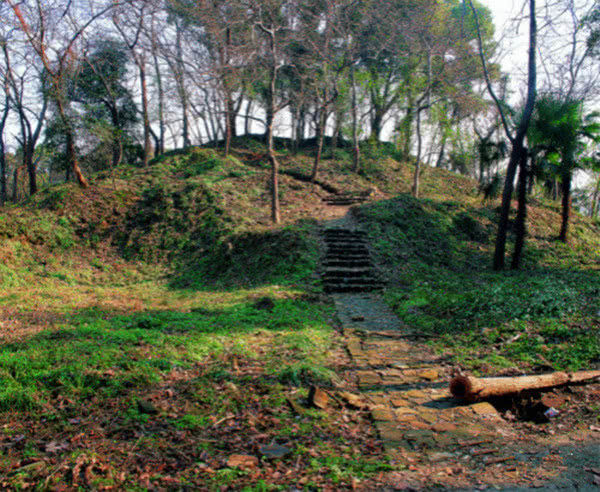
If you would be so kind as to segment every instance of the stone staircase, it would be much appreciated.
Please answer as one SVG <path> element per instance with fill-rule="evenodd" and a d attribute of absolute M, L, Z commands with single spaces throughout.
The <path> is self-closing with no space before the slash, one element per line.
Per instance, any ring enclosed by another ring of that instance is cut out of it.
<path fill-rule="evenodd" d="M 381 284 L 374 275 L 374 269 L 367 246 L 366 238 L 364 232 L 350 229 L 333 228 L 324 230 L 323 234 L 326 247 L 326 254 L 323 264 L 323 279 L 325 291 L 329 293 L 360 292 L 368 292 L 380 289 Z"/>
<path fill-rule="evenodd" d="M 363 191 L 365 192 L 347 193 L 338 193 L 329 195 L 322 199 L 327 205 L 334 206 L 349 206 L 357 204 L 363 203 L 368 200 L 371 194 L 371 191 Z"/>

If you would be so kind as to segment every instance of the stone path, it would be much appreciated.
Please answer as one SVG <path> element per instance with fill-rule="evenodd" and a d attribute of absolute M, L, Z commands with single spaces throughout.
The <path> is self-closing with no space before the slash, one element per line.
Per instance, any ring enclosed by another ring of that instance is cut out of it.
<path fill-rule="evenodd" d="M 461 404 L 451 397 L 448 388 L 451 377 L 451 367 L 445 363 L 445 359 L 432 353 L 414 331 L 404 326 L 378 295 L 366 294 L 334 294 L 334 299 L 338 316 L 347 340 L 347 348 L 354 362 L 361 394 L 369 407 L 376 427 L 392 464 L 406 466 L 408 470 L 397 476 L 399 481 L 395 484 L 391 473 L 392 489 L 409 487 L 420 488 L 432 486 L 467 488 L 490 486 L 512 491 L 518 485 L 538 488 L 546 485 L 549 491 L 559 487 L 585 486 L 576 482 L 578 470 L 571 470 L 571 476 L 561 479 L 566 467 L 560 452 L 540 438 L 533 441 L 521 436 L 518 430 L 503 419 L 491 404 L 484 402 L 468 405 Z M 585 464 L 580 464 L 579 470 L 583 471 Z"/>
<path fill-rule="evenodd" d="M 500 416 L 490 403 L 461 404 L 452 398 L 448 389 L 452 368 L 444 358 L 434 354 L 420 336 L 400 321 L 377 293 L 333 293 L 338 317 L 347 340 L 347 347 L 355 366 L 360 391 L 371 412 L 373 420 L 392 463 L 409 469 L 396 475 L 398 483 L 394 484 L 394 473 L 389 486 L 394 490 L 409 487 L 439 486 L 470 489 L 474 487 L 493 486 L 497 488 L 512 490 L 518 485 L 538 487 L 556 481 L 563 470 L 560 453 L 549 452 L 542 439 L 528 440 Z M 351 230 L 348 218 L 338 223 Z M 567 480 L 562 486 L 574 485 L 573 481 Z"/>

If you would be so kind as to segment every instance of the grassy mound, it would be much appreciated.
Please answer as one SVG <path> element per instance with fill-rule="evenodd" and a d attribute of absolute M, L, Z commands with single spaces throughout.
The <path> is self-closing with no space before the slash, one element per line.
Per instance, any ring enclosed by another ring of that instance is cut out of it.
<path fill-rule="evenodd" d="M 560 219 L 558 210 L 535 201 L 530 211 L 530 228 L 523 269 L 519 272 L 493 272 L 490 268 L 498 209 L 495 205 L 484 206 L 473 194 L 450 190 L 442 200 L 437 192 L 429 194 L 435 198 L 417 200 L 405 194 L 393 199 L 360 207 L 356 213 L 370 236 L 383 272 L 387 273 L 390 287 L 386 293 L 388 302 L 405 322 L 430 335 L 439 336 L 433 343 L 442 351 L 451 354 L 455 361 L 482 373 L 492 372 L 517 366 L 530 371 L 542 371 L 550 368 L 577 370 L 600 364 L 600 324 L 597 319 L 600 296 L 600 277 L 597 269 L 600 262 L 600 238 L 598 224 L 579 216 L 573 217 L 573 233 L 569 246 L 555 240 Z"/>

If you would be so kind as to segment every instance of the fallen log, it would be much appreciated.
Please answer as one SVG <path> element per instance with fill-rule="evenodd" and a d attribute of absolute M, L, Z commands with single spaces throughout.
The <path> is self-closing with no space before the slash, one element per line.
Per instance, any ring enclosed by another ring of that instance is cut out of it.
<path fill-rule="evenodd" d="M 456 376 L 450 383 L 450 391 L 454 397 L 470 402 L 519 393 L 526 390 L 545 389 L 569 384 L 578 383 L 600 378 L 600 371 L 582 371 L 574 373 L 558 372 L 549 374 L 513 377 L 479 378 L 463 375 Z"/>

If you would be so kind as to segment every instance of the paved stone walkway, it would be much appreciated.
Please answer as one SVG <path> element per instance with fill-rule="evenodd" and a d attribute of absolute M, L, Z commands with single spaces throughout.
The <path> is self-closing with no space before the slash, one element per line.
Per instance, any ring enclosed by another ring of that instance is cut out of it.
<path fill-rule="evenodd" d="M 347 340 L 347 348 L 355 364 L 360 391 L 371 411 L 374 422 L 392 464 L 406 466 L 408 470 L 398 475 L 399 482 L 391 489 L 410 487 L 421 489 L 424 485 L 465 488 L 492 486 L 513 491 L 517 485 L 552 488 L 576 486 L 573 477 L 561 482 L 561 473 L 565 471 L 560 453 L 544 444 L 543 439 L 527 440 L 512 426 L 502 418 L 491 404 L 484 402 L 468 405 L 459 403 L 451 397 L 448 388 L 452 370 L 443 357 L 436 356 L 416 333 L 403 325 L 378 294 L 337 294 L 333 296 L 338 316 Z"/>
<path fill-rule="evenodd" d="M 368 406 L 391 463 L 397 465 L 400 471 L 388 474 L 390 490 L 434 488 L 439 487 L 463 490 L 492 487 L 499 490 L 552 490 L 563 489 L 598 490 L 591 482 L 589 467 L 597 467 L 600 450 L 598 442 L 575 432 L 558 438 L 546 437 L 534 434 L 525 435 L 515 426 L 503 419 L 491 404 L 484 402 L 469 405 L 461 403 L 452 398 L 448 389 L 453 369 L 445 357 L 434 354 L 420 334 L 403 324 L 377 293 L 333 293 L 337 315 L 347 340 L 347 347 L 353 362 L 362 398 Z M 361 229 L 349 212 L 345 216 L 327 222 L 327 228 Z"/>

